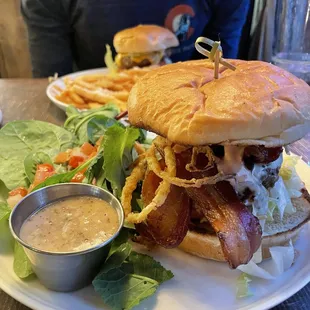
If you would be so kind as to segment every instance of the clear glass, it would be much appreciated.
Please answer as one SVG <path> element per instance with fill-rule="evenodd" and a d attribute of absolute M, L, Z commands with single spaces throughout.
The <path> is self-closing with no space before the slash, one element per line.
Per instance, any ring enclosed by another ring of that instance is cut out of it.
<path fill-rule="evenodd" d="M 275 19 L 275 34 L 274 55 L 272 59 L 273 63 L 283 68 L 310 83 L 310 0 L 278 0 Z"/>

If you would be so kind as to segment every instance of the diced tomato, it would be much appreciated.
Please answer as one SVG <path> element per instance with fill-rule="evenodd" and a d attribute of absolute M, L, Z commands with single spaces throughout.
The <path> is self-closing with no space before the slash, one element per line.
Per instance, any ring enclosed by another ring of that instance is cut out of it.
<path fill-rule="evenodd" d="M 56 156 L 54 159 L 54 163 L 59 164 L 63 164 L 69 161 L 70 155 L 70 153 L 68 152 L 62 152 L 57 155 Z"/>
<path fill-rule="evenodd" d="M 39 164 L 38 166 L 37 164 L 37 169 L 35 175 L 34 181 L 32 185 L 34 187 L 41 183 L 46 179 L 51 176 L 55 174 L 55 171 L 53 166 L 49 164 Z"/>
<path fill-rule="evenodd" d="M 14 196 L 19 195 L 23 197 L 25 197 L 28 193 L 27 189 L 26 189 L 22 187 L 19 187 L 9 192 L 9 196 Z"/>
<path fill-rule="evenodd" d="M 87 142 L 86 142 L 81 146 L 80 150 L 81 148 L 81 152 L 88 156 L 97 150 L 96 149 L 94 146 Z"/>
<path fill-rule="evenodd" d="M 71 182 L 81 183 L 85 177 L 83 173 L 82 172 L 78 172 L 71 180 Z"/>
<path fill-rule="evenodd" d="M 84 162 L 84 158 L 81 156 L 72 156 L 69 161 L 69 166 L 73 167 L 71 168 L 75 168 L 77 167 Z"/>
<path fill-rule="evenodd" d="M 44 172 L 54 172 L 54 167 L 50 164 L 40 164 L 38 165 L 37 166 L 37 171 Z"/>

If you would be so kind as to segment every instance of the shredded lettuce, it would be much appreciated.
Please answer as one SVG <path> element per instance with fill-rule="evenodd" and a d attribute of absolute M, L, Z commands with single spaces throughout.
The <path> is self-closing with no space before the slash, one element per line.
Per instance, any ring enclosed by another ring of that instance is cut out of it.
<path fill-rule="evenodd" d="M 280 170 L 279 174 L 283 179 L 284 180 L 289 180 L 292 176 L 295 171 L 295 167 L 297 163 L 300 158 L 298 156 L 294 155 L 290 155 L 284 154 L 283 157 L 283 163 Z"/>
<path fill-rule="evenodd" d="M 267 218 L 266 221 L 268 222 L 272 222 L 274 220 L 273 216 L 273 212 L 274 212 L 277 206 L 277 202 L 276 199 L 272 198 L 269 197 L 268 208 L 267 214 Z"/>
<path fill-rule="evenodd" d="M 106 45 L 106 52 L 104 58 L 104 59 L 106 66 L 111 74 L 117 72 L 117 67 L 114 61 L 113 62 L 113 57 L 111 49 L 109 45 L 107 43 Z"/>
<path fill-rule="evenodd" d="M 237 298 L 242 298 L 246 297 L 253 296 L 253 294 L 250 289 L 249 286 L 249 282 L 251 282 L 252 281 L 250 277 L 245 273 L 243 273 L 238 277 L 237 282 Z"/>
<path fill-rule="evenodd" d="M 287 246 L 278 246 L 270 248 L 271 259 L 265 262 L 259 266 L 255 263 L 253 259 L 246 265 L 240 265 L 237 269 L 251 276 L 264 279 L 270 280 L 274 279 L 283 273 L 292 266 L 294 259 L 294 249 L 291 240 Z"/>
<path fill-rule="evenodd" d="M 301 191 L 304 187 L 304 184 L 298 175 L 295 168 L 297 163 L 302 159 L 298 156 L 294 155 L 290 155 L 284 154 L 283 160 L 284 158 L 283 164 L 280 170 L 279 174 L 283 179 L 285 186 L 290 197 L 291 198 L 297 198 L 301 196 L 302 195 Z"/>
<path fill-rule="evenodd" d="M 292 214 L 296 211 L 291 201 L 290 195 L 289 194 L 283 181 L 282 177 L 279 176 L 279 180 L 275 183 L 274 187 L 269 190 L 269 194 L 271 199 L 272 197 L 274 203 L 276 203 L 277 208 L 279 212 L 281 220 L 282 220 L 284 213 Z"/>

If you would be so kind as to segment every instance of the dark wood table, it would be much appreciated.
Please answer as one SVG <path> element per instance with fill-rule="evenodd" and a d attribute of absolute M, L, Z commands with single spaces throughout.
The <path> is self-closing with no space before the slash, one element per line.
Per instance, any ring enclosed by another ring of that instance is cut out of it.
<path fill-rule="evenodd" d="M 65 119 L 65 113 L 49 102 L 45 92 L 46 87 L 48 83 L 46 79 L 0 79 L 0 108 L 3 113 L 3 124 L 13 120 L 22 120 L 33 119 L 51 122 L 55 124 L 62 125 Z M 310 284 L 309 284 L 292 297 L 273 309 L 274 310 L 310 310 Z M 310 134 L 306 137 L 291 146 L 291 150 L 295 153 L 301 155 L 306 162 L 310 162 Z M 0 309 L 9 310 L 27 310 L 29 308 L 16 301 L 4 292 L 0 290 Z"/>

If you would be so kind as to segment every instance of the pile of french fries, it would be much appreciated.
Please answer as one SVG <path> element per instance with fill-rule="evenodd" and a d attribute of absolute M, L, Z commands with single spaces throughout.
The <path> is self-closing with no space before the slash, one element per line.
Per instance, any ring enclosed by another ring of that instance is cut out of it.
<path fill-rule="evenodd" d="M 148 67 L 144 68 L 135 68 L 114 73 L 109 73 L 105 74 L 103 73 L 82 75 L 75 78 L 76 79 L 66 78 L 62 78 L 66 86 L 64 90 L 55 85 L 55 89 L 58 94 L 56 97 L 61 102 L 72 105 L 79 109 L 88 109 L 97 108 L 109 103 L 113 103 L 119 107 L 121 111 L 125 111 L 128 97 L 131 89 L 138 79 L 149 71 L 155 67 Z"/>

